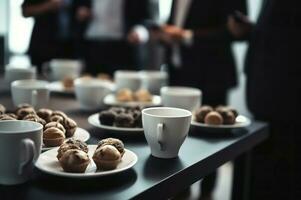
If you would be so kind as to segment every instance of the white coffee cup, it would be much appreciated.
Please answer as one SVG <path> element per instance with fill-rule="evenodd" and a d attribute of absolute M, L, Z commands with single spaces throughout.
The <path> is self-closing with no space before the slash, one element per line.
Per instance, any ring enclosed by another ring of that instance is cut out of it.
<path fill-rule="evenodd" d="M 36 69 L 35 67 L 31 67 L 23 68 L 11 66 L 7 66 L 5 69 L 5 73 L 4 78 L 7 83 L 10 83 L 16 80 L 32 79 L 36 79 Z"/>
<path fill-rule="evenodd" d="M 177 108 L 161 107 L 156 107 L 152 108 L 142 109 L 142 120 L 144 132 L 147 142 L 150 147 L 152 155 L 159 158 L 173 158 L 178 156 L 178 152 L 186 137 L 188 133 L 191 121 L 192 113 L 187 110 Z"/>
<path fill-rule="evenodd" d="M 140 75 L 138 71 L 121 70 L 117 70 L 114 74 L 114 79 L 116 84 L 116 88 L 117 90 L 121 89 L 126 88 L 130 89 L 134 91 L 138 90 L 141 86 L 141 80 Z"/>
<path fill-rule="evenodd" d="M 0 183 L 6 185 L 11 185 L 23 183 L 27 181 L 31 176 L 34 164 L 38 158 L 41 152 L 42 134 L 43 126 L 40 124 L 35 122 L 19 120 L 11 120 L 7 121 L 0 121 Z"/>
<path fill-rule="evenodd" d="M 90 110 L 99 108 L 104 105 L 103 104 L 103 100 L 105 96 L 114 91 L 114 84 L 108 81 L 97 79 L 92 79 L 94 78 L 89 79 L 83 78 L 79 78 L 74 81 L 76 97 L 80 104 L 81 108 Z"/>
<path fill-rule="evenodd" d="M 163 106 L 180 108 L 188 110 L 192 112 L 201 106 L 202 91 L 196 88 L 184 87 L 171 86 L 169 87 L 162 87 L 160 92 Z"/>
<path fill-rule="evenodd" d="M 78 60 L 64 59 L 53 59 L 48 63 L 44 63 L 43 68 L 43 73 L 49 80 L 54 81 L 62 80 L 65 78 L 71 78 L 75 79 L 75 78 L 79 77 L 83 67 L 83 63 L 82 62 Z"/>
<path fill-rule="evenodd" d="M 49 94 L 48 83 L 47 81 L 37 80 L 18 80 L 11 83 L 11 90 L 13 102 L 16 107 L 17 105 L 25 103 L 30 104 L 36 108 L 39 108 L 44 107 L 48 104 L 49 98 Z"/>
<path fill-rule="evenodd" d="M 146 89 L 150 91 L 153 94 L 159 94 L 160 92 L 161 87 L 166 86 L 168 83 L 168 76 L 167 72 L 156 70 L 142 70 L 144 71 L 140 71 L 141 83 L 141 87 Z"/>

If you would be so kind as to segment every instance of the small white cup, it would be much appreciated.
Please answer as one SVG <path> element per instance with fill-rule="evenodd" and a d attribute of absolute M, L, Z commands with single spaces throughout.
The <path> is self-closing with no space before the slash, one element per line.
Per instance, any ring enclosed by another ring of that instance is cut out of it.
<path fill-rule="evenodd" d="M 114 84 L 108 81 L 97 79 L 92 79 L 94 78 L 89 79 L 83 78 L 79 78 L 74 81 L 76 97 L 80 104 L 81 108 L 90 110 L 92 109 L 96 109 L 102 106 L 103 106 L 103 100 L 105 96 L 114 91 Z"/>
<path fill-rule="evenodd" d="M 166 86 L 168 83 L 168 76 L 167 72 L 156 70 L 142 70 L 144 71 L 140 71 L 141 83 L 141 87 L 146 89 L 150 91 L 153 94 L 159 94 L 160 92 L 161 87 Z"/>
<path fill-rule="evenodd" d="M 169 86 L 171 87 L 162 87 L 160 92 L 163 106 L 180 108 L 188 110 L 192 112 L 198 108 L 200 107 L 202 98 L 202 91 L 196 88 L 184 87 Z"/>
<path fill-rule="evenodd" d="M 44 107 L 48 104 L 49 98 L 49 94 L 48 83 L 47 81 L 37 80 L 18 80 L 11 83 L 11 90 L 13 102 L 16 107 L 17 105 L 25 103 L 30 104 L 36 108 L 40 108 Z"/>
<path fill-rule="evenodd" d="M 14 121 L 0 121 L 0 180 L 0 184 L 11 185 L 23 183 L 27 181 L 31 176 L 34 164 L 38 158 L 41 152 L 42 134 L 43 126 L 39 123 L 28 121 L 16 120 Z"/>
<path fill-rule="evenodd" d="M 83 63 L 82 62 L 78 60 L 64 59 L 52 59 L 51 61 L 43 64 L 43 73 L 49 80 L 54 81 L 62 80 L 65 78 L 71 78 L 75 79 L 75 78 L 79 77 L 83 67 Z"/>
<path fill-rule="evenodd" d="M 126 88 L 130 89 L 134 91 L 138 90 L 141 86 L 141 80 L 140 75 L 138 71 L 121 70 L 117 70 L 114 74 L 114 78 L 116 85 L 116 90 L 123 89 L 121 88 Z"/>
<path fill-rule="evenodd" d="M 150 147 L 152 155 L 159 158 L 173 158 L 178 156 L 178 152 L 186 137 L 188 133 L 191 121 L 192 115 L 190 111 L 178 108 L 158 107 L 142 109 L 142 121 L 145 135 L 147 142 Z"/>
<path fill-rule="evenodd" d="M 32 79 L 36 79 L 36 73 L 37 75 L 36 68 L 34 67 L 23 68 L 11 66 L 7 66 L 5 69 L 5 73 L 4 78 L 7 83 L 10 83 L 16 80 Z"/>

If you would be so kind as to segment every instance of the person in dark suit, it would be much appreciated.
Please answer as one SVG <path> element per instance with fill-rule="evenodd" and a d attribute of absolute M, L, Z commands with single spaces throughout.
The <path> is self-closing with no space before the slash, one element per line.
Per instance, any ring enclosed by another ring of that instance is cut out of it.
<path fill-rule="evenodd" d="M 300 134 L 301 92 L 301 61 L 300 57 L 301 47 L 301 3 L 297 0 L 278 1 L 272 0 L 265 0 L 262 10 L 256 25 L 251 25 L 244 15 L 241 16 L 241 22 L 230 20 L 229 26 L 235 36 L 238 37 L 249 36 L 249 47 L 246 60 L 245 71 L 247 78 L 247 104 L 255 119 L 268 122 L 270 127 L 270 137 L 263 143 L 253 150 L 250 162 L 250 189 L 247 195 L 250 199 L 287 199 L 291 200 L 296 199 L 301 199 L 301 194 L 300 190 L 301 186 L 300 160 L 301 150 L 300 146 L 301 138 Z"/>
<path fill-rule="evenodd" d="M 92 13 L 93 17 L 86 34 L 86 38 L 88 42 L 87 49 L 86 60 L 88 71 L 93 74 L 102 72 L 112 75 L 116 69 L 137 69 L 138 65 L 137 57 L 137 48 L 142 44 L 148 40 L 148 33 L 143 25 L 150 15 L 148 8 L 149 3 L 148 0 L 105 0 L 101 1 L 95 0 L 92 3 Z"/>
<path fill-rule="evenodd" d="M 246 14 L 246 2 L 238 0 L 225 1 L 210 0 L 206 1 L 190 0 L 183 1 L 179 0 L 174 0 L 172 4 L 171 16 L 168 21 L 167 25 L 158 28 L 153 32 L 152 37 L 162 42 L 168 46 L 167 61 L 169 63 L 170 81 L 171 85 L 176 85 L 196 87 L 202 90 L 203 94 L 203 104 L 207 104 L 213 106 L 226 105 L 227 93 L 229 89 L 236 86 L 237 81 L 236 69 L 230 43 L 236 38 L 232 36 L 227 28 L 227 17 L 237 10 Z M 202 196 L 210 198 L 213 189 L 215 184 L 216 171 L 203 180 L 202 187 Z"/>
<path fill-rule="evenodd" d="M 88 0 L 25 0 L 22 5 L 22 12 L 24 17 L 34 17 L 35 20 L 30 42 L 28 51 L 32 64 L 37 66 L 40 72 L 42 64 L 47 61 L 53 58 L 74 58 L 79 56 L 77 50 L 76 42 L 81 38 L 85 28 L 87 20 L 89 17 L 89 8 L 90 4 Z"/>

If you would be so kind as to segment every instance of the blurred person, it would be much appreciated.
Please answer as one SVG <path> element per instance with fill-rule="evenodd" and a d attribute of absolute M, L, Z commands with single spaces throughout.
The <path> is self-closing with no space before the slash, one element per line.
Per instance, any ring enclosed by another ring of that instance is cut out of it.
<path fill-rule="evenodd" d="M 246 5 L 245 1 L 237 0 L 224 0 L 220 1 L 216 0 L 173 0 L 171 15 L 167 24 L 160 27 L 154 27 L 151 35 L 153 39 L 160 41 L 168 47 L 169 51 L 167 57 L 167 62 L 169 65 L 170 79 L 171 85 L 177 85 L 195 87 L 201 89 L 203 94 L 203 104 L 207 104 L 213 106 L 222 105 L 226 105 L 227 93 L 229 89 L 235 87 L 237 83 L 236 69 L 234 59 L 231 48 L 231 42 L 235 39 L 230 33 L 227 27 L 227 22 L 228 16 L 232 14 L 236 9 L 244 13 L 246 12 Z M 202 186 L 202 197 L 210 199 L 214 188 L 216 176 L 216 171 L 203 179 Z"/>
<path fill-rule="evenodd" d="M 250 159 L 250 189 L 247 195 L 250 200 L 271 199 L 284 199 L 293 200 L 301 199 L 301 168 L 300 161 L 301 149 L 300 145 L 301 141 L 300 131 L 301 95 L 301 62 L 300 58 L 301 46 L 301 2 L 297 0 L 278 1 L 274 0 L 265 0 L 260 14 L 256 24 L 252 24 L 245 15 L 240 13 L 238 22 L 231 16 L 228 21 L 228 26 L 234 36 L 238 38 L 245 38 L 249 39 L 249 47 L 245 63 L 245 72 L 247 76 L 247 104 L 255 119 L 268 122 L 270 127 L 270 135 L 268 139 L 253 150 Z M 240 162 L 234 166 L 240 168 Z M 235 176 L 242 176 L 242 174 L 238 174 Z M 238 200 L 240 198 L 234 195 Z"/>
<path fill-rule="evenodd" d="M 22 7 L 22 12 L 24 17 L 34 17 L 34 25 L 29 46 L 28 53 L 31 60 L 32 64 L 37 66 L 40 72 L 43 63 L 53 58 L 75 58 L 79 57 L 78 46 L 86 25 L 86 23 L 90 15 L 89 10 L 90 3 L 89 0 L 24 0 Z"/>
<path fill-rule="evenodd" d="M 139 50 L 137 51 L 141 45 L 147 41 L 149 36 L 147 31 L 143 25 L 145 20 L 150 16 L 148 8 L 149 3 L 148 0 L 94 0 L 92 3 L 92 20 L 86 33 L 87 44 L 86 59 L 87 68 L 88 72 L 95 74 L 100 72 L 112 75 L 115 70 L 120 69 L 138 69 Z"/>

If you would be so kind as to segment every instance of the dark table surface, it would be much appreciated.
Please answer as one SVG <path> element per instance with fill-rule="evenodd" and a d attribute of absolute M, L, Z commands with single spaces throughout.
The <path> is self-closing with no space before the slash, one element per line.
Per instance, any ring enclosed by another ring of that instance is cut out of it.
<path fill-rule="evenodd" d="M 125 172 L 111 176 L 80 180 L 51 176 L 40 172 L 36 169 L 34 174 L 31 180 L 23 185 L 13 186 L 0 186 L 0 199 L 28 199 L 32 200 L 37 199 L 60 199 L 71 200 L 83 199 L 87 200 L 92 199 L 155 199 L 165 199 L 176 194 L 183 189 L 202 178 L 226 162 L 234 159 L 239 155 L 249 150 L 264 140 L 268 135 L 268 129 L 265 123 L 257 122 L 253 122 L 250 126 L 243 130 L 223 134 L 211 133 L 205 133 L 199 130 L 191 130 L 187 138 L 181 148 L 178 158 L 165 160 L 155 158 L 150 155 L 150 150 L 143 135 L 135 135 L 131 136 L 115 135 L 101 131 L 88 124 L 87 117 L 98 111 L 93 111 L 87 112 L 80 109 L 79 105 L 73 97 L 61 95 L 53 95 L 52 93 L 49 108 L 63 111 L 76 120 L 80 127 L 86 129 L 90 132 L 91 136 L 88 144 L 96 144 L 100 139 L 113 136 L 123 140 L 126 147 L 136 153 L 138 157 L 138 162 L 133 168 Z M 4 105 L 9 109 L 13 109 L 13 107 L 9 93 L 2 90 L 0 93 L 0 103 Z"/>

